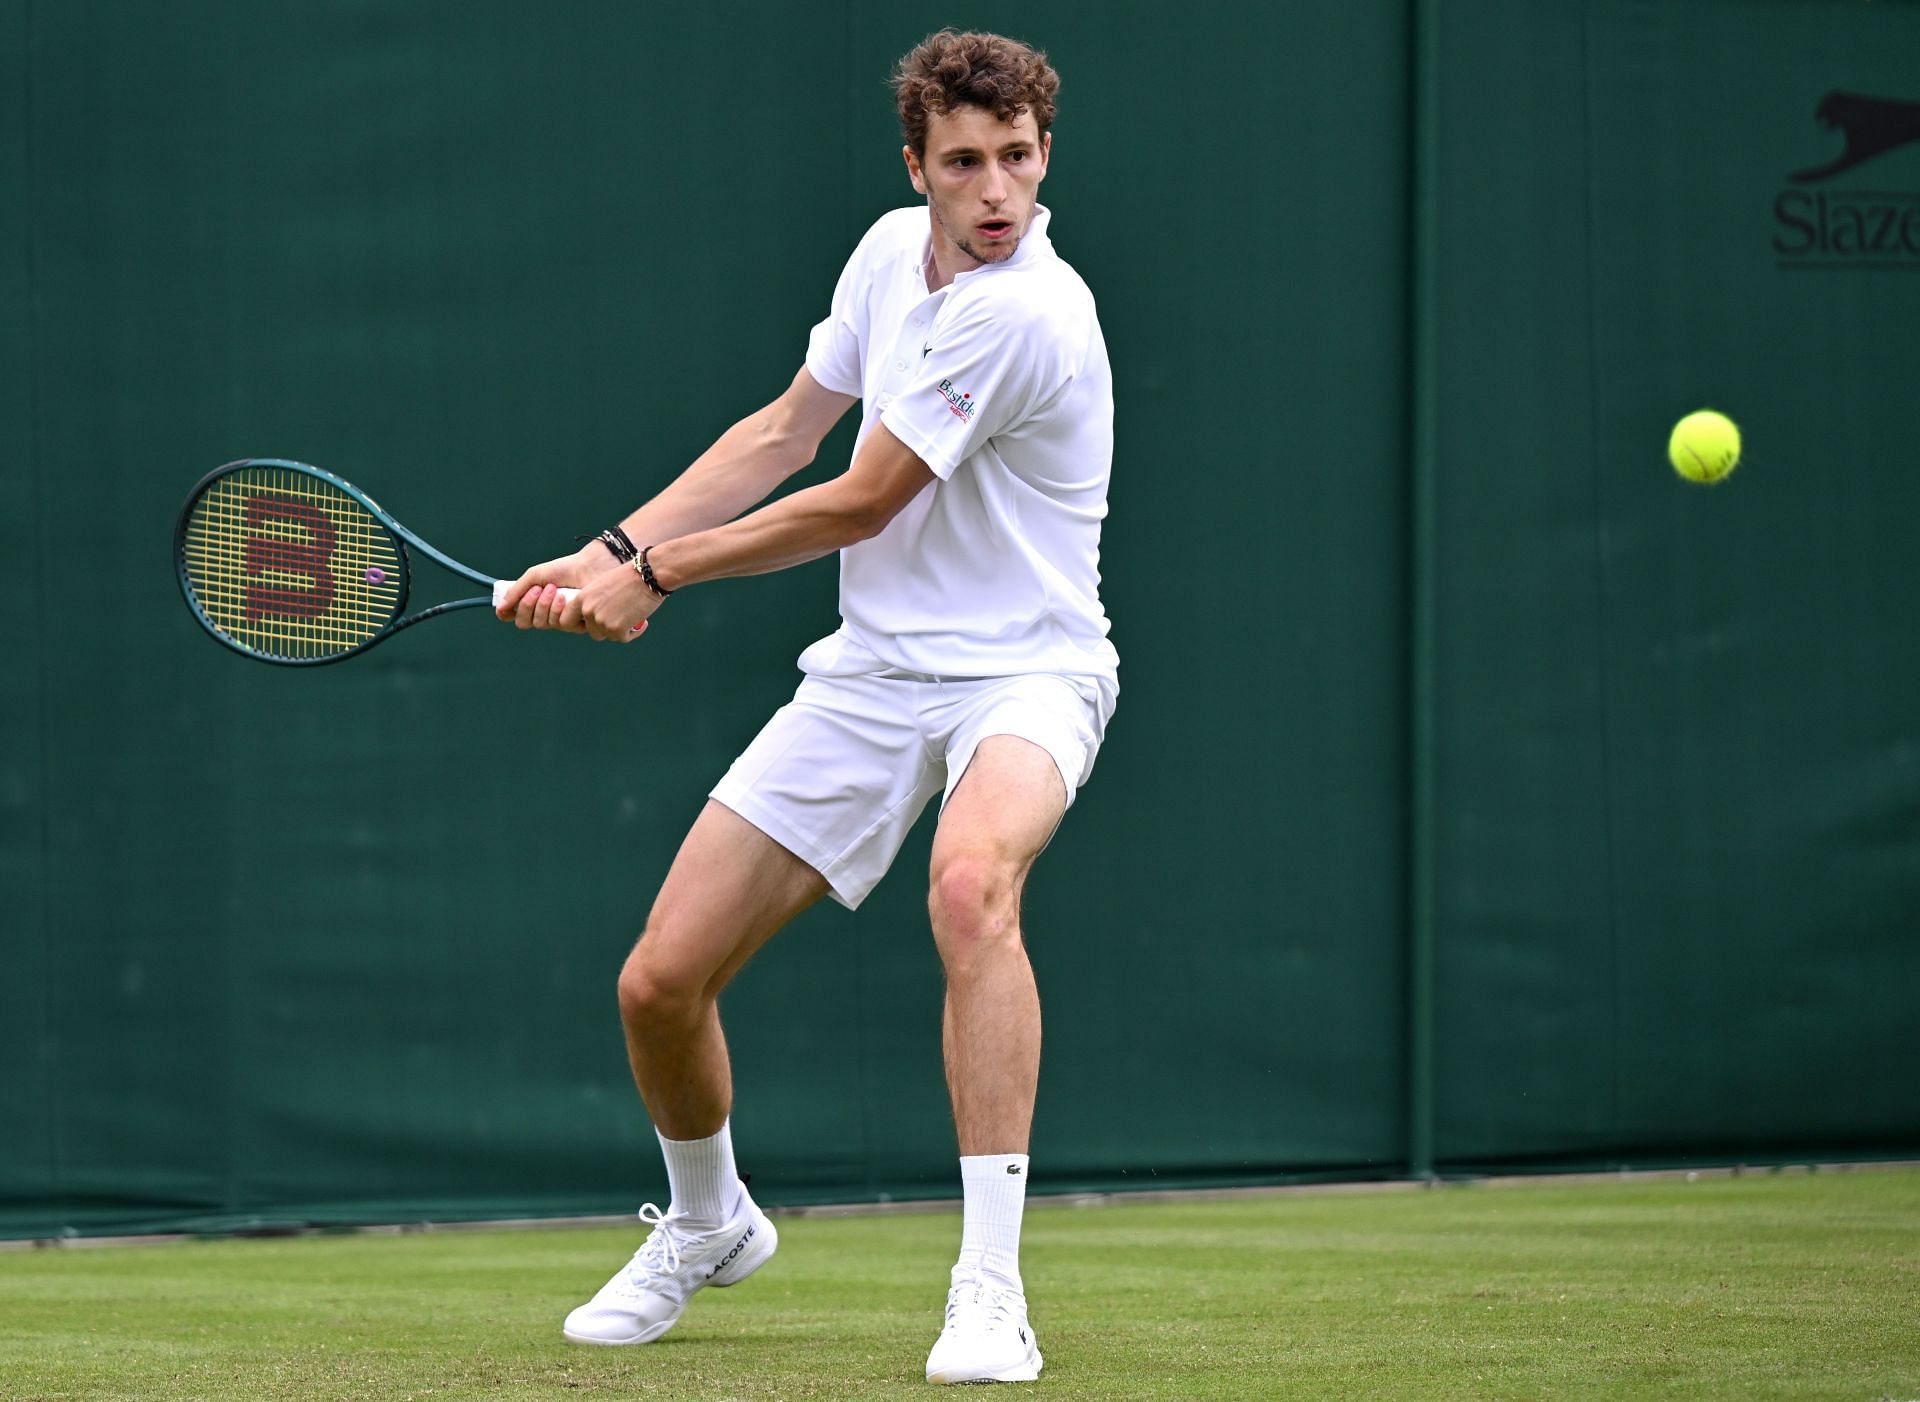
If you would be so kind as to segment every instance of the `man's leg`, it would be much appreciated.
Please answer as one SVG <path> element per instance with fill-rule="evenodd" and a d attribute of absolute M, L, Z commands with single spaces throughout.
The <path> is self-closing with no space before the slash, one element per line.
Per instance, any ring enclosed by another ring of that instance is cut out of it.
<path fill-rule="evenodd" d="M 1028 872 L 1060 821 L 1068 796 L 1058 766 L 1046 749 L 1011 735 L 984 739 L 942 813 L 933 845 L 929 913 L 948 982 L 942 1026 L 945 1062 L 959 1145 L 966 1203 L 960 1260 L 954 1270 L 946 1328 L 928 1361 L 927 1376 L 935 1382 L 1031 1380 L 1042 1362 L 1027 1322 L 1017 1254 L 1030 1129 L 1037 1084 L 1041 1031 L 1039 1000 L 1020 925 L 1021 897 Z"/>
<path fill-rule="evenodd" d="M 1041 1022 L 1037 992 L 1019 924 L 1021 897 L 1028 872 L 1060 821 L 1066 802 L 1065 787 L 1052 757 L 1036 744 L 1011 736 L 992 736 L 982 742 L 941 815 L 932 850 L 929 914 L 948 981 L 942 1027 L 946 1070 L 961 1155 L 1026 1154 L 1039 1065 Z"/>
<path fill-rule="evenodd" d="M 710 801 L 683 843 L 618 983 L 619 1003 L 634 1078 L 660 1138 L 673 1194 L 666 1214 L 649 1205 L 641 1214 L 655 1228 L 639 1252 L 593 1299 L 568 1316 L 564 1335 L 577 1343 L 644 1344 L 668 1332 L 697 1288 L 737 1284 L 772 1256 L 778 1233 L 745 1193 L 735 1173 L 728 1118 L 732 1095 L 730 1065 L 717 1011 L 717 995 L 762 944 L 827 889 L 817 872 L 723 805 Z"/>
<path fill-rule="evenodd" d="M 716 1006 L 720 991 L 767 939 L 827 891 L 820 874 L 731 810 L 710 799 L 682 845 L 650 912 L 644 932 L 629 956 L 618 980 L 619 1003 L 633 1077 L 658 1132 L 673 1140 L 694 1140 L 716 1133 L 730 1112 L 732 1091 L 729 1060 Z"/>

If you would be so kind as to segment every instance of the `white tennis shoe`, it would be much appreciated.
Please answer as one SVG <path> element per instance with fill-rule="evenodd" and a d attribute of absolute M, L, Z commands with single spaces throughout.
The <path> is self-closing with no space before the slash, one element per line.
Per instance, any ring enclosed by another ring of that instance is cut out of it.
<path fill-rule="evenodd" d="M 1035 1381 L 1044 1362 L 1028 1319 L 1023 1293 L 976 1276 L 954 1284 L 949 1292 L 944 1330 L 927 1357 L 926 1376 L 928 1382 L 942 1384 Z"/>
<path fill-rule="evenodd" d="M 733 1220 L 718 1230 L 689 1232 L 684 1214 L 662 1212 L 654 1203 L 645 1204 L 638 1216 L 653 1229 L 634 1257 L 589 1301 L 570 1313 L 563 1327 L 564 1337 L 572 1342 L 596 1345 L 646 1344 L 664 1335 L 679 1318 L 693 1294 L 705 1286 L 725 1287 L 739 1283 L 765 1264 L 777 1248 L 777 1231 L 742 1187 L 742 1207 Z"/>

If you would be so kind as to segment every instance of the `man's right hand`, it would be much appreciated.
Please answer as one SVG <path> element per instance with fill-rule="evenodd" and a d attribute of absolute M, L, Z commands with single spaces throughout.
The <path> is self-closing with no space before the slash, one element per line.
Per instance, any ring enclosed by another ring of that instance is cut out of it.
<path fill-rule="evenodd" d="M 572 554 L 532 566 L 508 586 L 496 612 L 497 617 L 522 629 L 560 629 L 565 605 L 559 594 L 561 588 L 580 588 L 606 568 L 619 568 L 619 562 L 596 539 Z M 570 631 L 584 631 L 577 626 Z"/>

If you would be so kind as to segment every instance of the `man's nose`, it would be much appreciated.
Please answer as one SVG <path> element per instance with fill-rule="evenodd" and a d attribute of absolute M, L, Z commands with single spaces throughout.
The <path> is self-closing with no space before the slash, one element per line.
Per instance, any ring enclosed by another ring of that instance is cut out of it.
<path fill-rule="evenodd" d="M 996 205 L 1003 202 L 1007 195 L 1008 183 L 1003 169 L 996 163 L 989 166 L 987 180 L 982 189 L 982 196 L 986 203 Z"/>

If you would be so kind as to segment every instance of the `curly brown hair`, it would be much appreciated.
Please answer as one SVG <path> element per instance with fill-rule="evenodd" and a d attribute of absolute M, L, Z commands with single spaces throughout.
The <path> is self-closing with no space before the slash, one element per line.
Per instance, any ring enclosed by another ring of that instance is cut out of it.
<path fill-rule="evenodd" d="M 1049 131 L 1055 115 L 1055 97 L 1061 81 L 1044 54 L 1018 41 L 994 34 L 946 29 L 929 36 L 900 60 L 892 79 L 903 136 L 917 156 L 924 157 L 930 115 L 949 113 L 961 106 L 975 106 L 992 112 L 1000 121 L 1013 121 L 1022 111 L 1030 111 L 1040 134 Z"/>

